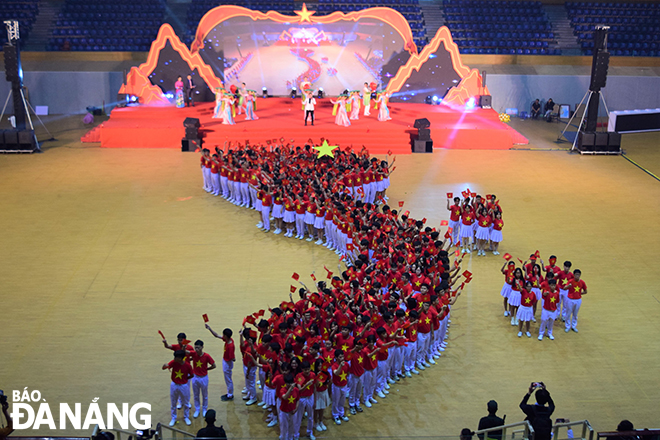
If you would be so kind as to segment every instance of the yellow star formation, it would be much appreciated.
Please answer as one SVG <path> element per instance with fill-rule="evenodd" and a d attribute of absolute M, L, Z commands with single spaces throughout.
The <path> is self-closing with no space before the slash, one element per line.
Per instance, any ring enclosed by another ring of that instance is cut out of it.
<path fill-rule="evenodd" d="M 311 11 L 307 10 L 306 4 L 304 2 L 303 5 L 300 11 L 293 11 L 300 17 L 299 22 L 301 23 L 306 21 L 307 22 L 311 23 L 311 16 L 315 14 L 316 11 Z"/>

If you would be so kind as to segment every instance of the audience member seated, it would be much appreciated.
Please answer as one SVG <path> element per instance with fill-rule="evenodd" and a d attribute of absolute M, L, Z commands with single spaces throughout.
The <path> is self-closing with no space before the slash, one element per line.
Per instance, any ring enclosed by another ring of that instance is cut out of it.
<path fill-rule="evenodd" d="M 544 115 L 547 121 L 551 123 L 552 115 L 553 113 L 555 108 L 555 104 L 551 97 L 549 98 L 544 107 Z"/>
<path fill-rule="evenodd" d="M 541 105 L 539 99 L 537 99 L 532 103 L 531 110 L 531 115 L 532 119 L 538 119 L 541 109 Z"/>

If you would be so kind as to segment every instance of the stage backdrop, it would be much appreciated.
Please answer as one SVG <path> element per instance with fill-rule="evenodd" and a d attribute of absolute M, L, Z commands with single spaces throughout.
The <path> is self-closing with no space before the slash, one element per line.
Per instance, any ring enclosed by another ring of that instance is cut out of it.
<path fill-rule="evenodd" d="M 462 105 L 471 97 L 489 92 L 482 88 L 479 72 L 462 65 L 457 47 L 446 27 L 441 28 L 424 50 L 418 53 L 409 24 L 399 12 L 389 8 L 371 8 L 349 13 L 336 12 L 325 16 L 317 16 L 304 5 L 293 17 L 271 11 L 265 13 L 231 5 L 217 6 L 202 17 L 190 50 L 181 42 L 168 24 L 164 24 L 152 45 L 147 62 L 131 70 L 121 92 L 139 96 L 142 103 L 171 105 L 176 77 L 191 74 L 197 85 L 197 99 L 201 101 L 213 100 L 212 92 L 216 87 L 245 84 L 247 88 L 259 91 L 265 86 L 271 96 L 286 96 L 294 87 L 299 90 L 305 81 L 316 91 L 322 88 L 327 95 L 337 95 L 346 90 L 362 90 L 364 83 L 377 83 L 379 92 L 385 90 L 392 95 L 392 100 L 423 102 L 426 96 L 436 96 L 451 105 Z"/>

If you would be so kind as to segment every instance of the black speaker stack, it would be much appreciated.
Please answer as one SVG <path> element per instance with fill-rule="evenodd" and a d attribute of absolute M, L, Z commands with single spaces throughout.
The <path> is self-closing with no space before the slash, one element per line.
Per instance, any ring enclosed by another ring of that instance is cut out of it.
<path fill-rule="evenodd" d="M 5 153 L 30 153 L 38 150 L 38 144 L 34 130 L 19 130 L 13 129 L 11 130 L 0 130 L 0 152 Z"/>
<path fill-rule="evenodd" d="M 202 144 L 202 137 L 200 131 L 200 123 L 198 118 L 186 118 L 183 123 L 185 130 L 185 136 L 182 140 L 182 152 L 194 152 L 197 148 L 201 148 Z"/>
<path fill-rule="evenodd" d="M 422 118 L 420 119 L 416 119 L 414 123 L 414 128 L 418 129 L 418 133 L 416 137 L 411 136 L 412 145 L 411 145 L 413 153 L 433 153 L 433 142 L 431 138 L 430 127 L 430 121 L 426 118 Z"/>
<path fill-rule="evenodd" d="M 616 132 L 589 132 L 579 131 L 577 138 L 577 147 L 580 152 L 590 154 L 588 153 L 594 154 L 598 153 L 603 154 L 617 154 L 621 152 L 621 134 Z"/>

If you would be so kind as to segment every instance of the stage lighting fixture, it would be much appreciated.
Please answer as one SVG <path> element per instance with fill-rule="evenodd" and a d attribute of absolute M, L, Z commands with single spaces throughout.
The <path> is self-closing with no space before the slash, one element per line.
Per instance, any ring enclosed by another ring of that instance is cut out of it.
<path fill-rule="evenodd" d="M 323 88 L 319 88 L 317 95 L 317 96 L 319 99 L 323 98 L 324 93 L 324 89 Z"/>
<path fill-rule="evenodd" d="M 268 91 L 267 87 L 262 87 L 262 92 L 263 98 L 267 98 L 268 96 Z"/>
<path fill-rule="evenodd" d="M 476 104 L 476 101 L 474 97 L 471 97 L 466 103 L 466 109 L 474 109 Z"/>
<path fill-rule="evenodd" d="M 435 104 L 439 104 L 441 101 L 441 99 L 436 95 L 435 94 L 432 98 L 433 103 Z"/>
<path fill-rule="evenodd" d="M 425 103 L 428 104 L 432 104 L 433 100 L 432 102 L 432 97 L 431 95 L 427 95 L 425 99 Z"/>
<path fill-rule="evenodd" d="M 291 98 L 294 99 L 296 98 L 297 93 L 297 89 L 296 87 L 292 87 L 291 94 Z"/>

